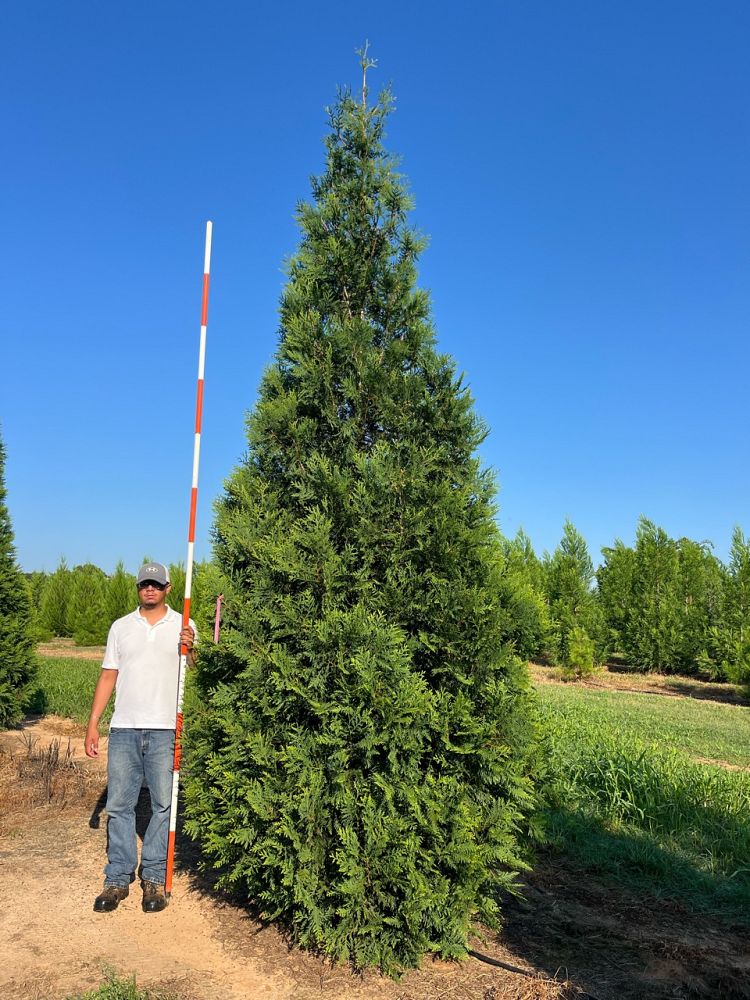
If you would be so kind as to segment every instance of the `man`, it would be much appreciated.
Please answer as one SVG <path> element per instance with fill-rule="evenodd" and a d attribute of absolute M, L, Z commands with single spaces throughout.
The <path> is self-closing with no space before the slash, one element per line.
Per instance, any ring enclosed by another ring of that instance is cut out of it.
<path fill-rule="evenodd" d="M 158 562 L 143 565 L 137 575 L 139 608 L 112 623 L 102 667 L 95 691 L 85 739 L 85 753 L 92 758 L 98 755 L 99 734 L 98 723 L 115 688 L 115 708 L 110 727 L 108 751 L 108 860 L 103 891 L 94 901 L 95 912 L 112 912 L 129 893 L 129 886 L 135 879 L 137 852 L 135 809 L 142 784 L 148 785 L 153 813 L 143 840 L 141 862 L 143 896 L 142 907 L 145 912 L 158 912 L 166 907 L 165 881 L 176 718 L 176 706 L 180 644 L 186 645 L 190 662 L 196 635 L 194 623 L 183 629 L 180 616 L 165 603 L 171 587 L 168 569 Z"/>

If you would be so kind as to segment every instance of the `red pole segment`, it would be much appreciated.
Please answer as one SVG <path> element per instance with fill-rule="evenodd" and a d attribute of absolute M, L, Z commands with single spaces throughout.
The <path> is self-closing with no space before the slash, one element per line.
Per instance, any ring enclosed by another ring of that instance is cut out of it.
<path fill-rule="evenodd" d="M 210 274 L 210 264 L 212 233 L 212 221 L 207 221 L 206 228 L 200 342 L 196 404 L 194 448 L 187 551 L 185 593 L 183 613 L 183 628 L 189 624 L 190 613 L 198 487 L 198 479 L 201 437 L 205 358 Z M 168 840 L 165 886 L 166 893 L 170 895 L 173 876 L 177 808 L 181 754 L 181 737 L 183 726 L 183 716 L 182 712 L 188 649 L 183 643 L 180 649 L 178 680 L 172 791 Z"/>

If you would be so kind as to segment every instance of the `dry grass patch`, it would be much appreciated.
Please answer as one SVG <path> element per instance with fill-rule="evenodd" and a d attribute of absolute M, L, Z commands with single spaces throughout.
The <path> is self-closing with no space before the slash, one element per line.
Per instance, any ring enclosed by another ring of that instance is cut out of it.
<path fill-rule="evenodd" d="M 28 812 L 42 810 L 59 811 L 90 799 L 93 782 L 98 780 L 82 761 L 77 760 L 69 738 L 65 744 L 59 738 L 43 746 L 38 738 L 21 732 L 13 745 L 7 741 L 0 749 L 0 796 L 3 806 L 0 816 L 0 835 L 6 835 L 22 822 L 28 822 Z"/>

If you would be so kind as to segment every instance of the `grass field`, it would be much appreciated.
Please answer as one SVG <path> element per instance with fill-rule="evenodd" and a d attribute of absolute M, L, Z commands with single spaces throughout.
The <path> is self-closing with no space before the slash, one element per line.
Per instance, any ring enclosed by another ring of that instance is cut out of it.
<path fill-rule="evenodd" d="M 634 695 L 558 685 L 540 685 L 539 694 L 547 730 L 549 769 L 547 820 L 549 843 L 570 857 L 581 869 L 611 878 L 650 894 L 684 900 L 696 909 L 750 924 L 750 772 L 695 761 L 696 757 L 722 760 L 741 768 L 750 763 L 750 708 L 650 695 Z"/>
<path fill-rule="evenodd" d="M 88 719 L 94 690 L 100 671 L 100 661 L 69 657 L 56 657 L 39 656 L 38 691 L 31 706 L 31 711 L 36 714 L 52 714 L 72 719 L 85 725 Z M 109 723 L 113 707 L 111 702 L 102 718 L 101 730 Z"/>
<path fill-rule="evenodd" d="M 666 697 L 656 694 L 634 694 L 612 690 L 598 690 L 570 684 L 540 684 L 537 688 L 541 702 L 549 711 L 582 725 L 605 726 L 625 737 L 631 737 L 638 740 L 655 741 L 681 751 L 694 758 L 722 761 L 740 767 L 750 767 L 750 708 L 690 698 Z"/>

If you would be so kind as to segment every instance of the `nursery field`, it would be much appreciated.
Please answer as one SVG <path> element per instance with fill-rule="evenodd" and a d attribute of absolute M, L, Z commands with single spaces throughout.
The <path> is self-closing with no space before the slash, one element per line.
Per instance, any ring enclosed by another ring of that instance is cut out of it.
<path fill-rule="evenodd" d="M 750 708 L 745 705 L 697 696 L 620 691 L 601 675 L 592 686 L 551 683 L 545 671 L 533 671 L 545 727 L 546 794 L 544 836 L 521 900 L 507 900 L 504 932 L 474 942 L 475 951 L 512 967 L 514 971 L 473 958 L 459 965 L 432 961 L 395 983 L 373 973 L 358 977 L 289 948 L 276 928 L 259 926 L 238 902 L 214 893 L 199 870 L 193 846 L 181 839 L 173 903 L 158 922 L 141 914 L 136 895 L 111 916 L 95 918 L 89 907 L 98 888 L 105 847 L 103 762 L 84 759 L 81 739 L 102 652 L 73 650 L 59 645 L 42 650 L 38 708 L 43 717 L 29 722 L 23 733 L 0 733 L 0 790 L 7 805 L 1 836 L 0 892 L 8 902 L 0 922 L 12 949 L 0 975 L 0 994 L 27 1000 L 39 996 L 203 1000 L 250 996 L 483 1000 L 590 997 L 600 1000 L 707 996 L 750 997 Z M 121 981 L 103 987 L 107 968 L 138 977 L 138 990 Z M 51 905 L 66 941 L 46 931 Z"/>

